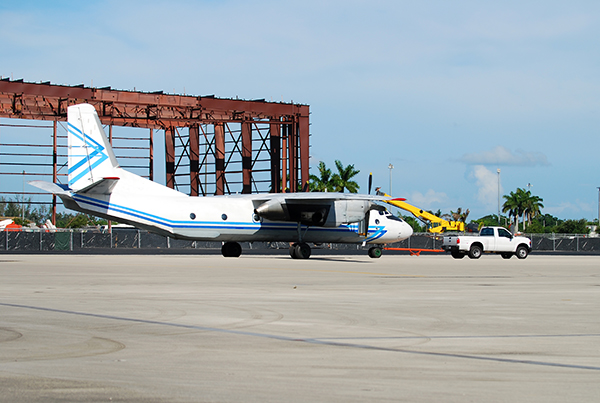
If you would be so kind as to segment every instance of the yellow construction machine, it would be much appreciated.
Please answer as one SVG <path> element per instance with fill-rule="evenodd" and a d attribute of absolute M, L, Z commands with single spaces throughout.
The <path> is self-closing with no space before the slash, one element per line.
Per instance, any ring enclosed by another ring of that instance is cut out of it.
<path fill-rule="evenodd" d="M 448 231 L 465 232 L 465 223 L 461 221 L 447 221 L 435 215 L 410 204 L 405 202 L 405 199 L 399 198 L 387 200 L 385 202 L 412 213 L 415 217 L 427 223 L 427 231 L 431 233 L 442 233 Z M 390 198 L 391 196 L 380 191 L 380 188 L 376 188 L 377 195 L 382 195 Z"/>
<path fill-rule="evenodd" d="M 427 227 L 427 231 L 433 233 L 440 233 L 448 231 L 452 231 L 465 232 L 465 223 L 461 221 L 448 221 L 441 218 L 419 208 L 411 205 L 400 199 L 393 199 L 386 202 L 397 207 L 410 212 L 417 218 L 428 223 Z"/>

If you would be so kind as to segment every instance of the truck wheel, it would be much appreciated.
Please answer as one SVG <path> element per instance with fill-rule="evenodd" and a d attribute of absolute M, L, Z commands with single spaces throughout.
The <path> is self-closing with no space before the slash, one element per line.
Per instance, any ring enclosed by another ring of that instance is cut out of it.
<path fill-rule="evenodd" d="M 452 251 L 451 253 L 452 257 L 456 259 L 460 259 L 464 258 L 465 254 L 461 252 L 456 251 Z"/>
<path fill-rule="evenodd" d="M 481 247 L 477 245 L 472 245 L 469 252 L 469 257 L 472 259 L 476 259 L 480 258 L 483 252 Z"/>
<path fill-rule="evenodd" d="M 521 259 L 525 259 L 528 255 L 528 249 L 524 246 L 519 246 L 517 249 L 516 254 L 517 258 Z"/>
<path fill-rule="evenodd" d="M 508 252 L 505 252 L 501 253 L 502 258 L 506 259 L 510 259 L 513 255 L 512 253 Z"/>

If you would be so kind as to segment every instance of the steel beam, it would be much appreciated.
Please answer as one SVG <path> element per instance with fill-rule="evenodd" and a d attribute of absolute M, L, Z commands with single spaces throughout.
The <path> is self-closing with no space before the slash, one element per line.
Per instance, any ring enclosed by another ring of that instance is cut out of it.
<path fill-rule="evenodd" d="M 214 125 L 215 149 L 215 156 L 216 188 L 216 195 L 225 195 L 225 148 L 224 123 L 219 123 Z"/>
<path fill-rule="evenodd" d="M 175 130 L 174 126 L 169 128 L 165 129 L 165 150 L 166 172 L 166 186 L 171 188 L 175 188 Z"/>
<path fill-rule="evenodd" d="M 300 116 L 298 119 L 298 134 L 299 140 L 300 162 L 301 180 L 303 188 L 309 181 L 310 155 L 310 147 L 309 120 L 308 116 Z"/>
<path fill-rule="evenodd" d="M 243 181 L 242 194 L 248 194 L 252 193 L 252 146 L 252 123 L 248 121 L 244 121 L 241 126 L 242 148 L 242 161 Z"/>
<path fill-rule="evenodd" d="M 194 125 L 189 128 L 190 168 L 190 196 L 198 196 L 199 194 L 198 190 L 199 186 L 199 125 Z"/>
<path fill-rule="evenodd" d="M 281 144 L 280 125 L 275 123 L 270 123 L 270 157 L 271 179 L 271 192 L 276 193 L 280 193 L 281 189 L 281 179 L 280 175 L 281 169 Z"/>

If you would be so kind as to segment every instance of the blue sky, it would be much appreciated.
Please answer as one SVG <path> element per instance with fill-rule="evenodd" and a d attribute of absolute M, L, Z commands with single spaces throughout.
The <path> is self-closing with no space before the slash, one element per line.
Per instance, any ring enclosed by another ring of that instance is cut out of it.
<path fill-rule="evenodd" d="M 234 97 L 303 103 L 311 106 L 311 167 L 323 160 L 332 169 L 336 158 L 361 170 L 358 180 L 365 191 L 369 172 L 373 172 L 375 184 L 389 190 L 389 163 L 393 164 L 393 194 L 423 208 L 445 211 L 470 208 L 472 219 L 498 211 L 498 167 L 501 171 L 501 194 L 531 184 L 531 191 L 544 199 L 544 212 L 563 218 L 597 218 L 600 180 L 600 3 L 593 1 L 419 1 L 173 1 L 168 2 L 148 1 L 35 1 L 5 2 L 0 5 L 0 75 L 32 81 L 51 81 L 56 84 L 106 86 L 121 89 Z"/>

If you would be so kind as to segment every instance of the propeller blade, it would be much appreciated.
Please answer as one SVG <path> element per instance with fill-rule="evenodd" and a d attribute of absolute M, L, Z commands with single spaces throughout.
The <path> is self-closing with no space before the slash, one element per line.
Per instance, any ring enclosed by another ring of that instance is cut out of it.
<path fill-rule="evenodd" d="M 370 196 L 372 185 L 372 173 L 369 174 L 368 187 L 368 193 Z"/>

